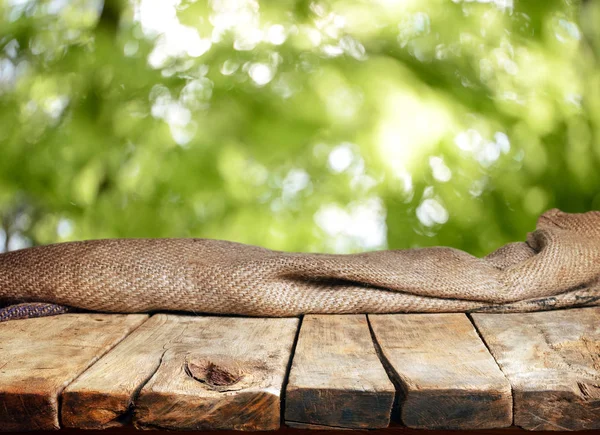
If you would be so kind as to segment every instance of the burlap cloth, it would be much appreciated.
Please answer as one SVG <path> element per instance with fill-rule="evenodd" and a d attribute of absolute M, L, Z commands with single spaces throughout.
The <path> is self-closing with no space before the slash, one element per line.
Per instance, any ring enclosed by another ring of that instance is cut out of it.
<path fill-rule="evenodd" d="M 119 239 L 76 242 L 29 248 L 0 255 L 0 303 L 44 302 L 95 311 L 131 313 L 169 310 L 203 313 L 261 316 L 294 316 L 307 313 L 365 313 L 490 311 L 501 312 L 530 311 L 600 304 L 600 211 L 569 215 L 553 208 L 538 219 L 537 229 L 528 235 L 527 241 L 509 244 L 483 258 L 478 258 L 459 250 L 443 247 L 373 252 L 348 255 L 289 253 L 224 241 L 200 239 Z M 61 308 L 54 305 L 26 304 L 0 310 L 0 320 L 55 312 Z"/>

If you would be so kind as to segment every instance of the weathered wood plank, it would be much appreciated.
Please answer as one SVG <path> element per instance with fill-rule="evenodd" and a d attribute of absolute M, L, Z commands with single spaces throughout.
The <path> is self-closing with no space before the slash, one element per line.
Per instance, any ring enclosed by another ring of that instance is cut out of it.
<path fill-rule="evenodd" d="M 248 430 L 275 430 L 280 427 L 281 405 L 280 396 L 299 320 L 295 318 L 248 318 L 205 317 L 201 318 L 188 318 L 181 332 L 180 338 L 168 344 L 157 371 L 141 391 L 136 403 L 134 422 L 137 428 L 191 429 L 200 430 L 225 429 Z"/>
<path fill-rule="evenodd" d="M 186 317 L 169 316 L 165 314 L 155 314 L 67 387 L 62 394 L 62 423 L 65 427 L 85 429 L 102 429 L 130 424 L 133 408 L 133 402 L 142 387 L 156 371 L 169 344 L 175 342 L 181 335 L 186 321 Z"/>
<path fill-rule="evenodd" d="M 365 315 L 306 315 L 303 321 L 290 373 L 285 402 L 285 420 L 288 425 L 303 428 L 383 428 L 389 425 L 395 390 L 384 369 L 376 353 Z"/>
<path fill-rule="evenodd" d="M 481 340 L 465 314 L 401 314 L 397 315 L 368 315 L 378 345 L 399 391 L 399 403 L 402 422 L 408 427 L 427 429 L 478 429 L 508 427 L 512 422 L 512 402 L 510 385 Z"/>
<path fill-rule="evenodd" d="M 62 314 L 58 316 L 10 321 L 0 324 L 0 431 L 49 430 L 59 428 L 59 395 L 68 384 L 131 331 L 147 319 L 147 315 Z"/>
<path fill-rule="evenodd" d="M 514 397 L 514 424 L 529 430 L 571 430 L 600 429 L 600 307 L 529 313 L 499 314 L 472 314 L 473 320 L 500 366 L 512 384 Z"/>
<path fill-rule="evenodd" d="M 67 389 L 63 395 L 63 423 L 69 427 L 98 428 L 122 425 L 132 418 L 137 428 L 191 429 L 204 430 L 213 429 L 276 430 L 280 424 L 280 395 L 299 320 L 294 318 L 273 319 L 187 316 L 159 314 L 154 316 L 145 324 L 96 364 Z"/>

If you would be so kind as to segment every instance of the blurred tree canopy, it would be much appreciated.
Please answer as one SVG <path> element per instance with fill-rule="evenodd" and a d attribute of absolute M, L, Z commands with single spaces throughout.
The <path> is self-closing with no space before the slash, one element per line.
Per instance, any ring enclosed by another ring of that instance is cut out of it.
<path fill-rule="evenodd" d="M 600 209 L 600 2 L 564 0 L 282 0 L 275 2 L 248 0 L 106 0 L 3 0 L 0 13 L 0 250 L 78 239 L 118 237 L 210 237 L 255 244 L 275 249 L 347 253 L 373 249 L 449 245 L 482 255 L 509 241 L 522 240 L 541 212 L 554 206 L 572 212 Z"/>

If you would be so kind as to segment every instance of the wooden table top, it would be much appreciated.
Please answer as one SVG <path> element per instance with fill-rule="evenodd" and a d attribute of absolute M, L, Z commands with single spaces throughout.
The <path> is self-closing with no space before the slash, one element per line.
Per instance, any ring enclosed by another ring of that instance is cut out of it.
<path fill-rule="evenodd" d="M 137 429 L 212 431 L 275 431 L 297 434 L 351 429 L 403 434 L 448 433 L 452 430 L 477 429 L 477 433 L 500 434 L 534 431 L 600 430 L 600 307 L 528 313 L 482 314 L 307 315 L 302 318 L 255 318 L 169 314 L 70 314 L 0 323 L 0 431 L 43 431 L 59 429 L 64 433 L 128 434 Z"/>

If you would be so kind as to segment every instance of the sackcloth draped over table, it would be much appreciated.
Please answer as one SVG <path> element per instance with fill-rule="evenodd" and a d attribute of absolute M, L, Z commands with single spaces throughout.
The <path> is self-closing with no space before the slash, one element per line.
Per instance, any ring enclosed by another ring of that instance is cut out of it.
<path fill-rule="evenodd" d="M 501 312 L 531 311 L 595 305 L 600 305 L 600 211 L 569 215 L 553 208 L 539 218 L 536 230 L 528 235 L 527 241 L 508 244 L 481 259 L 456 249 L 441 247 L 372 252 L 347 255 L 289 253 L 224 241 L 203 239 L 111 239 L 64 243 L 31 248 L 0 254 L 0 306 L 0 320 L 56 314 L 73 309 L 124 313 L 168 311 L 257 316 L 294 316 L 310 313 L 472 312 L 476 311 Z"/>

